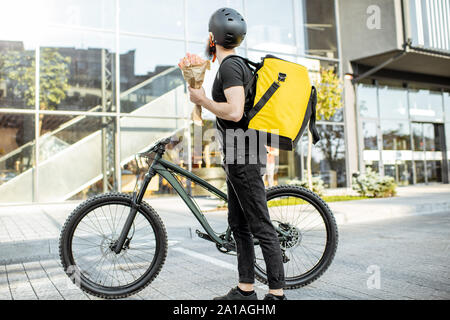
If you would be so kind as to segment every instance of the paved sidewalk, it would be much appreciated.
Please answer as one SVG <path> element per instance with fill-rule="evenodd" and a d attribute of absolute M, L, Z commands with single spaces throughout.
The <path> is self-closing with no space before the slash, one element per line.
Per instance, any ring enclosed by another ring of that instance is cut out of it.
<path fill-rule="evenodd" d="M 399 187 L 397 196 L 392 198 L 372 199 L 328 203 L 335 216 L 338 224 L 367 222 L 376 221 L 387 219 L 444 212 L 450 211 L 450 184 L 435 184 L 426 186 L 417 186 Z"/>
<path fill-rule="evenodd" d="M 436 214 L 393 219 L 362 224 L 347 224 L 340 227 L 340 241 L 336 256 L 331 266 L 321 278 L 306 287 L 285 292 L 289 300 L 319 299 L 368 299 L 372 300 L 387 299 L 450 299 L 450 274 L 448 268 L 450 261 L 449 253 L 450 243 L 450 212 L 442 214 Z M 171 240 L 165 265 L 158 276 L 145 290 L 129 299 L 203 299 L 208 300 L 215 296 L 223 294 L 236 284 L 237 279 L 236 264 L 236 257 L 219 253 L 211 243 L 197 238 L 182 240 Z M 0 299 L 97 299 L 85 294 L 69 281 L 56 258 L 48 258 L 39 260 L 9 264 L 0 264 Z M 255 290 L 261 299 L 268 288 L 258 283 Z M 379 276 L 379 283 L 369 280 L 375 276 Z"/>
<path fill-rule="evenodd" d="M 345 299 L 360 298 L 367 299 L 450 298 L 448 275 L 450 239 L 450 185 L 435 185 L 399 188 L 398 197 L 387 199 L 376 199 L 329 203 L 340 226 L 341 242 L 344 238 L 345 256 L 337 257 L 339 272 L 321 279 L 318 286 L 313 285 L 303 289 L 300 294 L 291 294 L 291 298 L 341 298 Z M 92 299 L 68 281 L 59 263 L 57 247 L 60 230 L 67 217 L 80 202 L 68 202 L 60 204 L 51 204 L 12 206 L 0 206 L 0 299 L 20 298 L 25 299 Z M 194 231 L 202 228 L 179 198 L 167 197 L 147 200 L 160 215 L 166 226 L 170 241 L 169 256 L 162 273 L 145 293 L 132 298 L 159 299 L 209 299 L 212 295 L 221 293 L 236 281 L 235 257 L 220 254 L 211 243 L 198 239 Z M 366 269 L 374 260 L 379 260 L 374 264 L 389 265 L 398 263 L 402 270 L 392 269 L 392 288 L 383 293 L 379 291 L 369 291 L 355 285 L 349 273 L 357 272 L 360 282 L 367 278 Z M 226 210 L 206 213 L 209 221 L 216 231 L 223 231 L 226 227 Z M 198 202 L 203 210 L 215 209 L 216 202 L 201 197 Z M 186 284 L 181 291 L 176 290 L 177 280 L 186 282 L 187 277 L 192 285 Z M 404 230 L 402 221 L 416 221 L 414 228 Z M 408 262 L 398 261 L 397 254 L 406 254 Z M 394 228 L 389 229 L 391 222 L 399 227 L 403 234 Z M 346 237 L 342 230 L 353 230 Z M 413 294 L 403 290 L 402 286 L 412 290 Z M 403 269 L 407 270 L 409 278 L 403 275 Z M 200 253 L 204 260 L 197 260 Z M 366 230 L 367 234 L 361 234 L 360 230 Z M 417 248 L 408 248 L 409 244 Z M 327 288 L 332 283 L 332 290 Z M 432 240 L 433 246 L 428 242 Z"/>
<path fill-rule="evenodd" d="M 63 203 L 55 204 L 0 206 L 0 263 L 22 262 L 39 258 L 54 257 L 58 252 L 58 240 L 62 225 L 72 210 L 78 205 L 81 201 L 72 201 Z M 443 212 L 450 212 L 450 185 L 440 185 L 417 186 L 398 188 L 398 196 L 393 198 L 360 200 L 328 203 L 339 225 L 377 221 L 387 219 Z M 196 237 L 195 229 L 203 229 L 179 197 L 160 197 L 146 200 L 161 216 L 168 231 L 169 238 L 173 240 Z M 197 201 L 213 228 L 218 231 L 226 229 L 226 210 L 215 211 L 218 201 L 205 198 L 198 198 Z"/>

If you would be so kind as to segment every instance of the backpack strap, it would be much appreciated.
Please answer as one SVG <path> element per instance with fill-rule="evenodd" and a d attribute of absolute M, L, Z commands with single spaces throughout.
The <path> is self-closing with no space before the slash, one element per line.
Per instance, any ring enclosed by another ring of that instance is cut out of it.
<path fill-rule="evenodd" d="M 242 60 L 251 70 L 253 74 L 253 75 L 248 84 L 244 87 L 245 96 L 247 96 L 253 85 L 257 77 L 256 71 L 262 66 L 262 63 L 257 63 L 238 55 L 230 55 L 226 57 L 225 57 L 221 64 L 228 59 L 234 57 L 236 57 Z"/>
<path fill-rule="evenodd" d="M 320 140 L 320 136 L 317 130 L 316 125 L 316 112 L 317 96 L 317 92 L 316 88 L 312 85 L 310 97 L 306 111 L 304 120 L 308 119 L 310 121 L 304 121 L 296 137 L 293 142 L 294 147 L 301 138 L 304 131 L 309 123 L 309 130 L 312 135 L 313 144 L 316 144 Z"/>
<path fill-rule="evenodd" d="M 311 109 L 311 114 L 309 122 L 309 129 L 312 135 L 313 140 L 313 144 L 315 144 L 320 140 L 320 136 L 317 130 L 316 125 L 316 112 L 317 96 L 317 92 L 316 88 L 312 85 L 311 96 L 312 94 Z"/>
<path fill-rule="evenodd" d="M 272 84 L 263 95 L 255 105 L 249 111 L 247 115 L 248 119 L 249 120 L 250 120 L 262 109 L 269 99 L 270 99 L 280 86 L 280 84 L 276 81 L 275 80 Z"/>

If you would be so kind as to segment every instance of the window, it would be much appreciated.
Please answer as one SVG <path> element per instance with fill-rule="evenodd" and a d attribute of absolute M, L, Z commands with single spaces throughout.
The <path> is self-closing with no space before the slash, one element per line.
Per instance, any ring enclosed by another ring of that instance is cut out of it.
<path fill-rule="evenodd" d="M 364 149 L 367 150 L 378 150 L 377 136 L 377 132 L 376 123 L 374 122 L 363 122 L 362 125 L 362 131 L 364 142 Z"/>
<path fill-rule="evenodd" d="M 439 92 L 435 92 L 427 90 L 410 90 L 409 94 L 410 104 L 410 113 L 411 119 L 421 121 L 443 121 L 443 115 L 442 94 Z"/>
<path fill-rule="evenodd" d="M 39 16 L 43 21 L 58 24 L 81 27 L 91 27 L 105 29 L 114 30 L 115 26 L 115 13 L 116 5 L 115 1 L 107 0 L 98 0 L 94 1 L 90 0 L 67 0 L 63 1 L 53 0 L 44 0 L 39 1 L 39 5 L 43 12 L 39 12 Z"/>
<path fill-rule="evenodd" d="M 33 174 L 31 169 L 35 163 L 35 116 L 33 115 L 6 113 L 0 113 L 0 187 L 2 187 L 0 194 L 0 203 L 5 202 L 29 202 L 33 201 Z M 17 184 L 2 185 L 21 174 L 26 174 L 28 179 L 19 180 Z"/>
<path fill-rule="evenodd" d="M 385 86 L 379 88 L 379 95 L 380 117 L 383 119 L 408 119 L 407 94 L 406 89 L 389 87 Z"/>
<path fill-rule="evenodd" d="M 344 128 L 342 125 L 318 125 L 318 131 L 322 139 L 312 148 L 312 166 L 313 176 L 319 176 L 329 188 L 333 188 L 346 186 L 345 140 Z M 306 168 L 307 154 L 307 138 L 305 134 L 302 140 L 302 146 L 303 160 L 305 164 L 304 168 Z"/>
<path fill-rule="evenodd" d="M 247 0 L 246 5 L 247 27 L 248 25 L 247 38 L 249 48 L 257 49 L 272 52 L 277 52 L 296 53 L 297 49 L 296 44 L 294 28 L 294 17 L 292 1 L 287 0 L 283 1 L 273 0 L 268 0 L 263 2 L 258 0 Z"/>
<path fill-rule="evenodd" d="M 446 92 L 444 92 L 444 110 L 445 120 L 446 122 L 450 122 L 450 93 Z M 450 142 L 450 141 L 448 142 L 449 144 Z"/>
<path fill-rule="evenodd" d="M 376 86 L 363 84 L 359 84 L 357 88 L 357 102 L 359 110 L 361 117 L 376 118 L 378 117 L 377 106 L 377 90 Z"/>
<path fill-rule="evenodd" d="M 308 0 L 304 0 L 300 2 L 302 5 L 301 11 L 303 11 L 303 22 L 301 19 L 300 21 L 303 32 L 300 36 L 300 45 L 305 44 L 304 53 L 311 55 L 322 56 L 330 58 L 337 58 L 337 43 L 336 26 L 334 8 L 334 1 L 330 0 L 316 0 L 312 1 Z"/>
<path fill-rule="evenodd" d="M 121 112 L 132 112 L 161 96 L 181 86 L 184 95 L 184 80 L 177 64 L 184 51 L 184 43 L 180 41 L 157 39 L 150 39 L 127 36 L 122 36 L 120 40 L 121 64 Z M 182 112 L 183 96 L 175 102 L 176 93 L 169 105 L 165 108 L 161 105 L 160 107 L 152 109 L 151 115 L 160 116 L 169 115 L 174 116 L 178 111 Z"/>
<path fill-rule="evenodd" d="M 115 51 L 115 41 L 113 35 L 98 32 L 84 31 L 72 31 L 48 28 L 43 37 L 40 50 L 40 108 L 46 110 L 102 111 L 102 80 L 109 82 L 106 90 L 109 105 L 114 104 L 114 87 L 115 75 L 114 71 Z M 102 61 L 104 59 L 105 67 L 110 73 L 102 73 Z"/>
<path fill-rule="evenodd" d="M 12 41 L 0 39 L 0 108 L 34 109 L 35 105 L 35 99 L 34 95 L 35 85 L 35 52 L 34 48 L 28 46 L 22 41 Z"/>
<path fill-rule="evenodd" d="M 121 0 L 120 13 L 120 31 L 133 32 L 141 34 L 146 34 L 184 38 L 184 14 L 183 1 L 177 0 L 166 0 L 162 2 L 158 0 Z"/>
<path fill-rule="evenodd" d="M 381 127 L 383 139 L 383 150 L 411 150 L 411 145 L 409 125 L 408 121 L 394 121 L 382 120 L 381 123 Z"/>

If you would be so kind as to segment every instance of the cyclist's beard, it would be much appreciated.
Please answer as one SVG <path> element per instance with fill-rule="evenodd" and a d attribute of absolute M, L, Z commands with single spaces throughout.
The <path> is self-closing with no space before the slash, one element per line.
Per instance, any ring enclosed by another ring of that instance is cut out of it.
<path fill-rule="evenodd" d="M 206 44 L 205 51 L 205 55 L 207 59 L 212 60 L 215 52 L 216 52 L 216 46 L 211 47 L 210 44 L 209 39 Z"/>

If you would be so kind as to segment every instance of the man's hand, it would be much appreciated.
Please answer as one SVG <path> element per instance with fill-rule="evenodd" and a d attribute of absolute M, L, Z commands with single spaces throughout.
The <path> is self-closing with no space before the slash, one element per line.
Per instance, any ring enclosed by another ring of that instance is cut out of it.
<path fill-rule="evenodd" d="M 203 106 L 202 105 L 205 101 L 207 98 L 203 87 L 202 87 L 199 89 L 195 89 L 189 86 L 188 85 L 188 89 L 190 94 L 190 101 L 197 105 Z"/>

